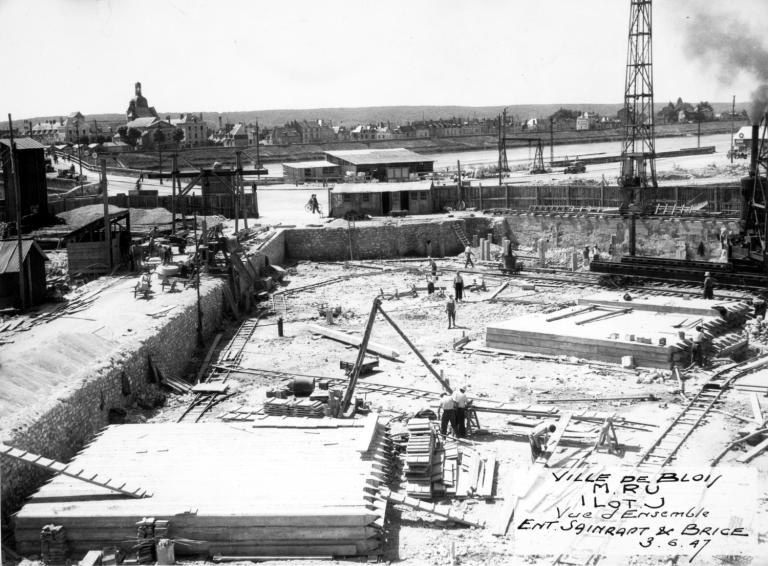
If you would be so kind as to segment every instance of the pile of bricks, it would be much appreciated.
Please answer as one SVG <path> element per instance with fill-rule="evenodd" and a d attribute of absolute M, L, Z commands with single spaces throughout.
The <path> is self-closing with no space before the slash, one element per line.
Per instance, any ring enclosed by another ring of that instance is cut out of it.
<path fill-rule="evenodd" d="M 47 565 L 56 565 L 65 564 L 69 553 L 68 548 L 66 531 L 65 527 L 60 525 L 49 524 L 42 527 L 40 535 L 42 561 Z"/>

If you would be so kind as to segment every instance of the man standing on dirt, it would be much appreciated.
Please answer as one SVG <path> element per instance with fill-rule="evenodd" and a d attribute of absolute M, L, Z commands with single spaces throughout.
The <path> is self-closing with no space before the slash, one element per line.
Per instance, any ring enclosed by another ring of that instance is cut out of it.
<path fill-rule="evenodd" d="M 434 278 L 432 275 L 428 275 L 427 278 L 427 289 L 428 295 L 430 295 L 434 293 L 435 287 L 434 282 Z"/>
<path fill-rule="evenodd" d="M 711 276 L 711 272 L 705 272 L 704 276 L 703 287 L 703 299 L 713 300 L 714 298 L 713 292 L 714 286 L 714 280 Z"/>
<path fill-rule="evenodd" d="M 469 267 L 474 267 L 474 265 L 472 259 L 473 254 L 471 249 L 469 245 L 467 245 L 464 252 L 465 258 L 465 268 Z"/>
<path fill-rule="evenodd" d="M 704 367 L 704 352 L 706 337 L 704 334 L 702 326 L 696 326 L 692 342 L 691 357 L 691 365 L 695 364 L 700 367 Z"/>
<path fill-rule="evenodd" d="M 444 392 L 440 399 L 441 423 L 441 434 L 446 435 L 448 431 L 448 424 L 450 423 L 452 431 L 455 435 L 457 425 L 456 420 L 455 401 L 451 396 Z"/>
<path fill-rule="evenodd" d="M 455 296 L 457 301 L 462 301 L 463 297 L 464 281 L 459 271 L 454 278 L 454 284 Z"/>
<path fill-rule="evenodd" d="M 450 295 L 446 303 L 446 311 L 448 318 L 448 330 L 455 326 L 456 309 L 456 305 L 454 300 L 453 295 Z"/>
<path fill-rule="evenodd" d="M 458 390 L 454 392 L 453 397 L 456 406 L 455 410 L 456 432 L 457 437 L 462 438 L 466 436 L 466 410 L 468 399 L 465 390 L 465 386 L 461 386 Z"/>
<path fill-rule="evenodd" d="M 433 258 L 429 257 L 428 256 L 429 266 L 430 264 L 431 273 L 433 278 L 436 277 L 437 273 L 437 267 L 436 263 Z"/>

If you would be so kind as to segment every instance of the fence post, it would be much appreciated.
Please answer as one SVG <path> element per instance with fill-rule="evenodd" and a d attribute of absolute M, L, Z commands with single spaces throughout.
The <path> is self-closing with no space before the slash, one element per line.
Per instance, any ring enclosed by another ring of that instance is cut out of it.
<path fill-rule="evenodd" d="M 510 201 L 509 188 L 509 184 L 505 185 L 505 199 L 506 209 L 510 209 Z"/>
<path fill-rule="evenodd" d="M 571 187 L 570 185 L 566 185 L 566 206 L 570 206 L 571 204 Z"/>
<path fill-rule="evenodd" d="M 541 198 L 541 187 L 537 185 L 535 188 L 536 200 L 536 206 L 540 206 L 542 205 Z"/>
<path fill-rule="evenodd" d="M 479 208 L 482 212 L 483 206 L 483 197 L 482 193 L 483 191 L 483 187 L 482 183 L 480 183 L 478 189 Z"/>

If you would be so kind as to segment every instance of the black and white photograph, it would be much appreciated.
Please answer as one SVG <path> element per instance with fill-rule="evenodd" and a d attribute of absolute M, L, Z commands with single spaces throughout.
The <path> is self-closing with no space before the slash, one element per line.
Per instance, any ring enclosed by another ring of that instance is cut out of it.
<path fill-rule="evenodd" d="M 415 566 L 768 566 L 768 2 L 754 0 L 0 0 L 0 566 L 234 565 L 305 566 L 376 564 Z"/>

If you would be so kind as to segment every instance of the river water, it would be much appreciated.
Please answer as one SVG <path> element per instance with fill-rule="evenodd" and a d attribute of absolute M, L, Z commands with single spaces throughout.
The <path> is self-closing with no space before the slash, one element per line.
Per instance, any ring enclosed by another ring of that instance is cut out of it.
<path fill-rule="evenodd" d="M 462 166 L 469 169 L 483 166 L 494 165 L 498 163 L 498 151 L 494 149 L 473 151 L 424 154 L 426 158 L 435 160 L 434 169 L 438 171 L 448 169 L 455 170 L 459 159 Z M 554 146 L 554 160 L 565 159 L 577 159 L 581 157 L 595 157 L 601 155 L 617 155 L 621 153 L 621 142 L 616 141 L 602 142 L 558 145 Z M 697 147 L 697 136 L 680 137 L 658 138 L 656 142 L 656 151 L 666 151 L 686 148 Z M 507 149 L 507 155 L 510 166 L 514 164 L 525 164 L 531 162 L 535 153 L 535 147 L 516 147 Z M 716 134 L 701 137 L 701 146 L 716 146 L 716 153 L 724 153 L 729 150 L 731 142 L 730 134 Z M 542 140 L 544 147 L 544 162 L 549 163 L 550 151 L 549 145 L 545 143 L 547 137 L 543 135 Z"/>

